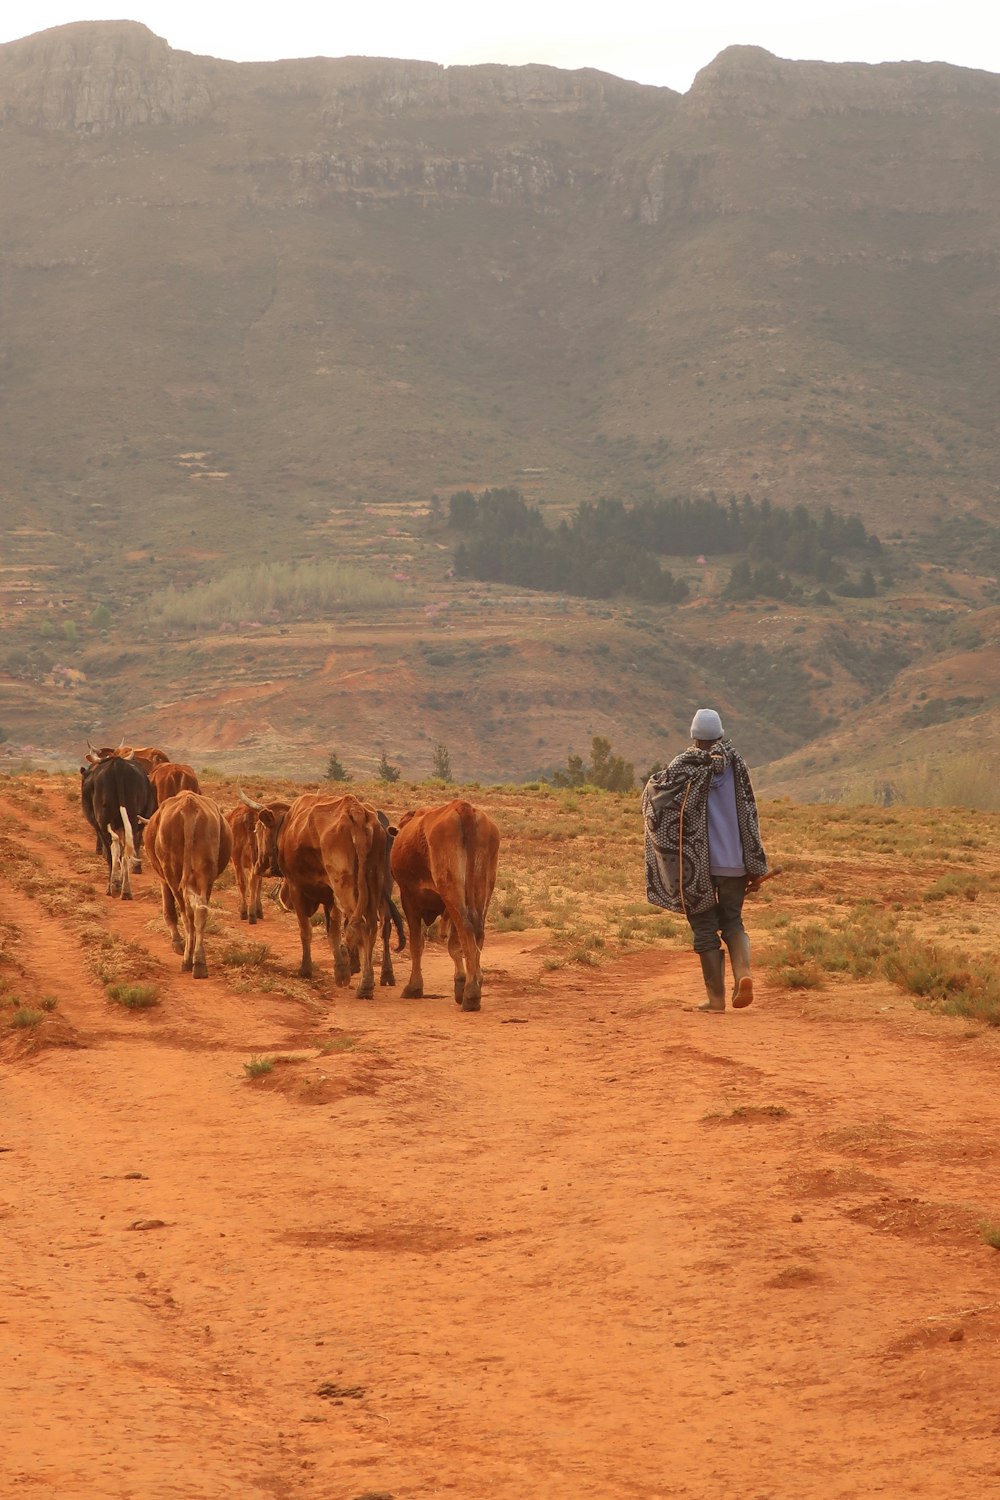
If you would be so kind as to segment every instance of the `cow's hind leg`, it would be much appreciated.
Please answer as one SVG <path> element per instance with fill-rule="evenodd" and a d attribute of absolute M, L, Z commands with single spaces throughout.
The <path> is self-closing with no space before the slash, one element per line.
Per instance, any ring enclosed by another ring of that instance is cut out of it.
<path fill-rule="evenodd" d="M 180 933 L 178 923 L 178 907 L 173 893 L 170 888 L 165 882 L 161 882 L 162 904 L 164 920 L 171 937 L 171 945 L 174 952 L 182 955 L 185 950 L 185 944 Z"/>
<path fill-rule="evenodd" d="M 207 901 L 201 894 L 193 894 L 186 897 L 190 932 L 189 936 L 191 947 L 191 969 L 193 978 L 197 979 L 209 977 L 204 942 L 209 910 Z"/>
<path fill-rule="evenodd" d="M 452 919 L 453 934 L 457 939 L 464 960 L 465 976 L 462 995 L 458 995 L 458 975 L 456 972 L 456 1002 L 461 1004 L 463 1011 L 478 1011 L 481 1005 L 482 975 L 480 950 L 475 933 L 467 916 L 463 913 L 458 920 Z M 449 950 L 452 951 L 452 938 L 449 938 Z"/>
<path fill-rule="evenodd" d="M 411 968 L 410 977 L 402 993 L 403 998 L 423 998 L 422 958 L 424 939 L 421 911 L 419 907 L 407 902 L 406 897 L 401 897 L 409 935 L 411 959 Z"/>
<path fill-rule="evenodd" d="M 447 928 L 448 949 L 455 967 L 454 980 L 454 994 L 456 1004 L 462 1005 L 466 986 L 466 972 L 463 957 L 463 952 L 455 922 L 449 922 Z"/>
<path fill-rule="evenodd" d="M 310 903 L 300 898 L 296 891 L 291 897 L 299 926 L 302 954 L 298 976 L 304 978 L 312 978 L 313 972 L 311 954 L 311 918 L 316 909 L 316 903 Z"/>
<path fill-rule="evenodd" d="M 351 957 L 343 938 L 343 923 L 340 909 L 335 900 L 326 910 L 326 928 L 334 969 L 335 984 L 339 987 L 349 987 L 352 971 Z"/>
<path fill-rule="evenodd" d="M 374 997 L 375 981 L 373 960 L 375 943 L 378 933 L 377 921 L 373 924 L 366 919 L 364 936 L 359 952 L 361 975 L 356 991 L 356 997 L 365 999 Z"/>

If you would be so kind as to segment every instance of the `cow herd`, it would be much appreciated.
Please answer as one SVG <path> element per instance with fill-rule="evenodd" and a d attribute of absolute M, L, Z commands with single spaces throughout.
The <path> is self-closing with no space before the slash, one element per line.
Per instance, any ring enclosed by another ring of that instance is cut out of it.
<path fill-rule="evenodd" d="M 263 917 L 262 884 L 266 875 L 280 879 L 279 903 L 297 917 L 302 953 L 299 976 L 312 977 L 312 920 L 321 909 L 338 985 L 348 985 L 357 971 L 357 997 L 373 997 L 375 944 L 382 937 L 380 984 L 394 985 L 390 938 L 395 930 L 400 952 L 405 942 L 403 924 L 392 894 L 396 884 L 409 932 L 412 966 L 403 997 L 422 997 L 424 928 L 443 916 L 455 972 L 455 1001 L 466 1011 L 480 1010 L 485 922 L 498 871 L 499 831 L 491 818 L 464 799 L 405 813 L 394 827 L 385 814 L 353 795 L 302 794 L 292 801 L 255 802 L 241 791 L 239 804 L 227 813 L 201 791 L 196 773 L 155 747 L 125 747 L 88 747 L 87 764 L 81 767 L 81 805 L 108 865 L 108 894 L 131 900 L 130 872 L 140 870 L 143 849 L 161 885 L 164 918 L 183 969 L 199 979 L 208 976 L 204 936 L 213 886 L 231 860 L 235 871 L 242 918 L 252 925 Z"/>

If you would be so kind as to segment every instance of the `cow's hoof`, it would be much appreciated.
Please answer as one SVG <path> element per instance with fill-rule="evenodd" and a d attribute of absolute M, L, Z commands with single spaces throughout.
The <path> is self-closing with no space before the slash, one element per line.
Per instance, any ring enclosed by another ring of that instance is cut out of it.
<path fill-rule="evenodd" d="M 247 918 L 249 925 L 256 925 L 257 918 L 255 914 L 251 913 Z"/>
<path fill-rule="evenodd" d="M 255 909 L 255 915 L 257 920 L 264 920 L 264 912 L 262 906 L 258 905 Z"/>
<path fill-rule="evenodd" d="M 183 942 L 178 938 L 174 938 L 172 941 L 172 950 L 177 954 L 181 955 L 185 952 Z"/>
<path fill-rule="evenodd" d="M 121 895 L 121 900 L 132 900 L 133 898 L 131 891 L 123 891 Z"/>
<path fill-rule="evenodd" d="M 374 982 L 367 984 L 359 984 L 356 989 L 356 998 L 363 999 L 371 999 L 374 995 Z"/>
<path fill-rule="evenodd" d="M 402 992 L 402 998 L 423 998 L 423 989 L 422 985 L 417 986 L 407 985 Z"/>
<path fill-rule="evenodd" d="M 192 969 L 192 963 L 186 959 L 182 959 L 181 972 L 190 972 Z"/>
<path fill-rule="evenodd" d="M 241 921 L 248 921 L 248 914 L 245 909 L 241 909 L 239 915 Z"/>
<path fill-rule="evenodd" d="M 464 996 L 460 1003 L 463 1011 L 472 1012 L 478 1012 L 481 1008 L 481 997 L 479 993 L 469 993 Z"/>
<path fill-rule="evenodd" d="M 298 971 L 298 977 L 305 979 L 311 979 L 313 976 L 313 972 L 311 964 L 307 965 L 303 964 Z"/>
<path fill-rule="evenodd" d="M 192 971 L 192 975 L 194 979 L 204 979 L 208 977 L 208 971 L 207 964 L 203 963 L 194 965 Z"/>
<path fill-rule="evenodd" d="M 396 983 L 394 975 L 391 971 L 380 975 L 379 983 L 381 987 L 394 987 Z"/>

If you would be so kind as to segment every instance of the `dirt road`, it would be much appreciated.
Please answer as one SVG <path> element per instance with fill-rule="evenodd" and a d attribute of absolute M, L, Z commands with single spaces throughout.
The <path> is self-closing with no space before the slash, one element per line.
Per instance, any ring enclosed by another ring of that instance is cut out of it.
<path fill-rule="evenodd" d="M 51 996 L 57 1004 L 36 1027 L 4 1028 L 0 1118 L 0 1205 L 5 1251 L 0 1313 L 0 1446 L 7 1493 L 99 1500 L 489 1496 L 497 1500 L 828 1499 L 878 1494 L 949 1498 L 1000 1490 L 1000 1257 L 979 1235 L 980 1220 L 1000 1217 L 996 1034 L 920 1013 L 887 986 L 852 987 L 806 1001 L 765 988 L 751 1011 L 708 1018 L 688 1009 L 699 997 L 691 955 L 648 951 L 596 969 L 545 969 L 547 932 L 493 936 L 481 1015 L 454 1007 L 445 950 L 431 950 L 427 999 L 403 1002 L 398 987 L 364 1003 L 333 987 L 329 969 L 299 996 L 236 990 L 216 958 L 228 940 L 265 939 L 288 973 L 298 958 L 293 920 L 273 914 L 251 933 L 235 919 L 232 886 L 208 948 L 211 978 L 197 983 L 176 971 L 148 873 L 133 904 L 108 902 L 76 807 L 56 788 L 1 803 L 2 1006 Z M 110 1003 L 90 968 L 89 908 L 104 927 L 144 951 L 161 1003 L 134 1014 Z M 254 1055 L 287 1058 L 253 1081 L 242 1066 Z M 68 891 L 68 908 L 46 911 L 42 888 Z"/>

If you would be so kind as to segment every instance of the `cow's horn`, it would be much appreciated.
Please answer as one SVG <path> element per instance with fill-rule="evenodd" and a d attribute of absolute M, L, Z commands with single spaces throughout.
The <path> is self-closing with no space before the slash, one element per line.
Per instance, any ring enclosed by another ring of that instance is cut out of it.
<path fill-rule="evenodd" d="M 264 804 L 253 800 L 246 795 L 241 786 L 238 785 L 238 791 L 241 802 L 255 810 L 260 811 L 265 810 Z"/>

